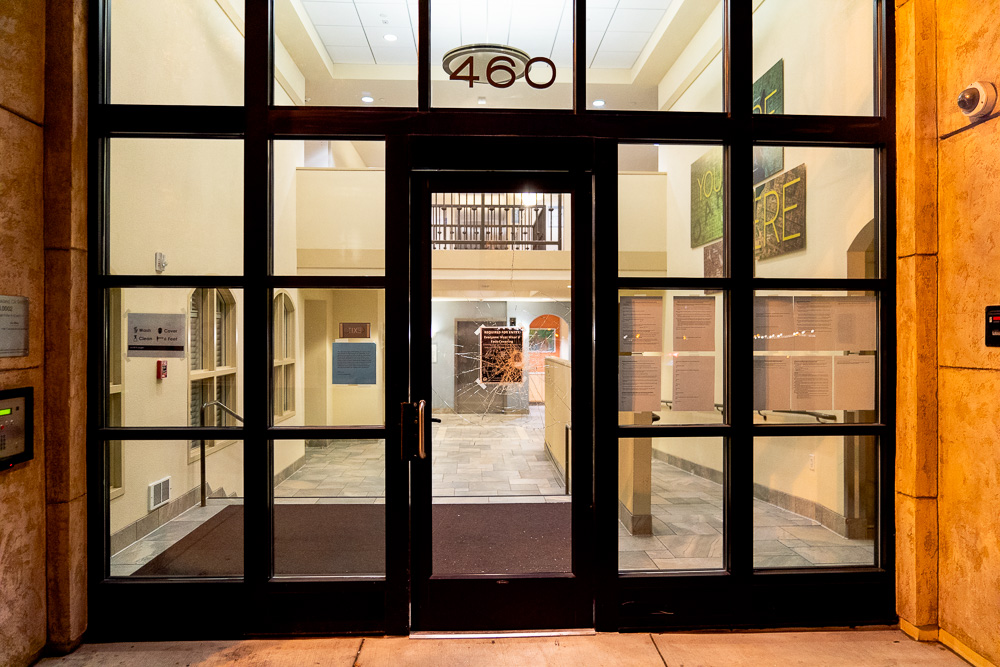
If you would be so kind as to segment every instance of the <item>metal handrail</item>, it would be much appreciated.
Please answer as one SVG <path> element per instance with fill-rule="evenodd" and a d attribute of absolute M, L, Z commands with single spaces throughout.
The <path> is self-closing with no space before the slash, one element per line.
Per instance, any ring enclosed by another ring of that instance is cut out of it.
<path fill-rule="evenodd" d="M 207 505 L 207 483 L 206 450 L 205 439 L 199 440 L 200 452 L 200 468 L 201 482 L 200 486 L 201 506 L 204 507 Z M 223 411 L 242 423 L 244 422 L 243 418 L 227 406 L 217 400 L 205 403 L 201 406 L 200 415 L 201 426 L 203 427 L 205 422 L 205 411 L 208 407 L 215 406 L 220 407 Z"/>
<path fill-rule="evenodd" d="M 243 418 L 234 411 L 220 401 L 216 400 L 208 403 L 204 403 L 201 408 L 201 422 L 204 427 L 204 412 L 206 408 L 214 405 L 220 407 L 225 412 L 242 423 L 244 422 Z"/>

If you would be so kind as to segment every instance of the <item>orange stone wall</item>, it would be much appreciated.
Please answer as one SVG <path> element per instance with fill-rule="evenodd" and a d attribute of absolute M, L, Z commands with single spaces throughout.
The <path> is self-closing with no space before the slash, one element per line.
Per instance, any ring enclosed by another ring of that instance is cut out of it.
<path fill-rule="evenodd" d="M 34 386 L 34 459 L 0 471 L 0 665 L 29 665 L 44 649 L 67 650 L 78 642 L 86 626 L 85 454 L 86 366 L 86 0 L 22 0 L 0 3 L 0 294 L 29 298 L 29 353 L 27 357 L 0 358 L 0 389 Z"/>
<path fill-rule="evenodd" d="M 896 0 L 898 185 L 897 202 L 898 347 L 896 495 L 897 605 L 902 627 L 917 638 L 939 639 L 975 663 L 1000 663 L 1000 521 L 995 501 L 1000 495 L 1000 349 L 984 345 L 984 308 L 1000 303 L 1000 119 L 992 118 L 972 127 L 956 106 L 957 95 L 973 80 L 1000 81 L 1000 9 L 995 4 L 960 0 Z"/>

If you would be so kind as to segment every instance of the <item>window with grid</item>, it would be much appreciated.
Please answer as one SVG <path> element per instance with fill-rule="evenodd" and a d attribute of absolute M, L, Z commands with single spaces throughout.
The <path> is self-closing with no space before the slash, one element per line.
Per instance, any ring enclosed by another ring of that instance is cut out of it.
<path fill-rule="evenodd" d="M 235 302 L 231 293 L 222 289 L 198 288 L 191 293 L 188 320 L 189 426 L 235 426 L 238 422 L 223 410 L 220 405 L 236 412 L 237 406 L 237 363 L 235 349 Z M 211 451 L 232 441 L 205 441 L 206 450 Z M 199 455 L 200 441 L 193 439 L 190 443 L 190 455 L 195 458 Z"/>
<path fill-rule="evenodd" d="M 281 421 L 295 415 L 295 310 L 292 300 L 285 294 L 278 294 L 273 300 L 273 412 L 275 421 Z"/>

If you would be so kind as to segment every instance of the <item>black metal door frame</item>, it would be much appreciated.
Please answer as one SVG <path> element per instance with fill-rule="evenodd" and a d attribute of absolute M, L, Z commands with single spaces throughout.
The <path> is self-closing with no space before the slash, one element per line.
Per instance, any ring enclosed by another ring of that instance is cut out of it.
<path fill-rule="evenodd" d="M 592 193 L 593 140 L 535 140 L 527 142 L 493 138 L 462 141 L 460 146 L 444 137 L 435 140 L 436 150 L 417 159 L 411 177 L 411 313 L 410 400 L 431 399 L 430 361 L 431 265 L 430 213 L 432 192 L 569 192 L 573 194 L 572 237 L 572 412 L 585 417 L 574 419 L 572 470 L 574 485 L 572 504 L 572 572 L 547 575 L 477 575 L 446 577 L 431 572 L 431 454 L 433 446 L 429 419 L 424 422 L 427 459 L 413 455 L 416 432 L 410 434 L 411 495 L 412 621 L 413 630 L 496 630 L 593 627 L 593 581 L 592 422 L 588 416 L 593 414 L 592 369 L 592 240 L 593 236 Z M 461 149 L 455 152 L 442 149 L 441 143 Z"/>

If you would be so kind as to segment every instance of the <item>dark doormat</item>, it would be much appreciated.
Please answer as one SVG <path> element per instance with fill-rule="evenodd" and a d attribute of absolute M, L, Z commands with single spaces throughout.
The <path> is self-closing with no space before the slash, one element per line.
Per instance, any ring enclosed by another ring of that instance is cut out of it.
<path fill-rule="evenodd" d="M 571 503 L 513 503 L 465 504 L 433 505 L 433 574 L 509 574 L 571 571 Z"/>
<path fill-rule="evenodd" d="M 534 504 L 437 505 L 433 506 L 434 574 L 501 574 L 570 571 L 570 503 Z M 350 504 L 281 505 L 274 506 L 275 568 L 278 575 L 322 575 L 379 574 L 385 572 L 385 534 L 384 505 Z M 132 576 L 238 576 L 243 574 L 243 506 L 231 504 L 136 571 Z"/>

